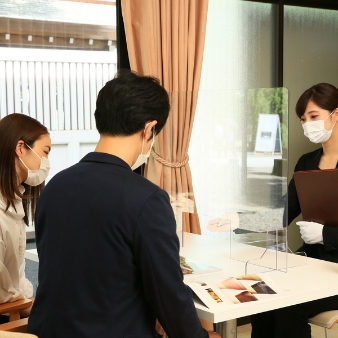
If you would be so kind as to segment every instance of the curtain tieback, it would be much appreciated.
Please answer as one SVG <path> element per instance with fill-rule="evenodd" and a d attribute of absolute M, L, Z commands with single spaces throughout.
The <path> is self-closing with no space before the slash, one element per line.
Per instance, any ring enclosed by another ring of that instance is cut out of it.
<path fill-rule="evenodd" d="M 185 159 L 183 161 L 179 162 L 177 162 L 173 163 L 168 161 L 164 159 L 160 156 L 152 149 L 151 152 L 152 156 L 160 163 L 165 166 L 173 168 L 179 168 L 186 165 L 189 159 L 189 158 L 188 154 Z"/>

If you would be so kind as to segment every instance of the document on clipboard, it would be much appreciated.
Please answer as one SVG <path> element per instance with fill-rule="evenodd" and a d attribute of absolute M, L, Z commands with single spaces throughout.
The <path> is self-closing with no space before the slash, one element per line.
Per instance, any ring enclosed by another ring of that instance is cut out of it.
<path fill-rule="evenodd" d="M 338 198 L 338 169 L 328 169 L 324 170 L 317 170 L 299 171 L 294 173 L 294 179 L 295 183 L 303 219 L 305 221 L 317 222 L 326 226 L 337 227 L 338 225 L 338 213 L 334 205 Z"/>

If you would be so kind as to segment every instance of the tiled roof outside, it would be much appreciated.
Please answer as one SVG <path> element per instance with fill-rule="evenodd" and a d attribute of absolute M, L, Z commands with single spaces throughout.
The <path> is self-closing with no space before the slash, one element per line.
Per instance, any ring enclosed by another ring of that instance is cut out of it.
<path fill-rule="evenodd" d="M 110 26 L 116 26 L 116 7 L 112 5 L 104 5 L 76 2 L 52 0 L 0 0 L 0 17 L 25 19 L 61 22 L 85 24 L 105 25 Z"/>

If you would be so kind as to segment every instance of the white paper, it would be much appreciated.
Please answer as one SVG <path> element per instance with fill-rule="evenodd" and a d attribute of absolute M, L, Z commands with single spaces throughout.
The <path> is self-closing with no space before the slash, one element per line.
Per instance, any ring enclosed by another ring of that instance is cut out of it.
<path fill-rule="evenodd" d="M 208 308 L 213 309 L 221 308 L 225 306 L 242 304 L 248 302 L 265 300 L 278 297 L 286 291 L 281 288 L 270 278 L 264 274 L 253 274 L 251 275 L 245 275 L 236 277 L 222 278 L 217 279 L 203 276 L 199 276 L 193 279 L 185 280 L 185 282 Z"/>

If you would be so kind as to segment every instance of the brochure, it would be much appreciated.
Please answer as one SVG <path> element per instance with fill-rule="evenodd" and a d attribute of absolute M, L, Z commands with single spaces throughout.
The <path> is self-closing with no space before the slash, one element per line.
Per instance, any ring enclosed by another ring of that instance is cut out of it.
<path fill-rule="evenodd" d="M 185 280 L 185 282 L 193 291 L 204 304 L 206 306 L 211 309 L 215 309 L 223 306 L 263 300 L 273 297 L 277 297 L 285 291 L 278 286 L 272 279 L 265 275 L 252 274 L 250 275 L 244 275 L 237 277 L 233 277 L 221 279 L 202 278 L 204 277 Z"/>
<path fill-rule="evenodd" d="M 180 256 L 180 263 L 183 274 L 184 275 L 199 275 L 209 273 L 218 272 L 222 270 L 223 269 L 214 266 L 210 266 L 210 265 L 193 260 L 182 256 Z"/>

